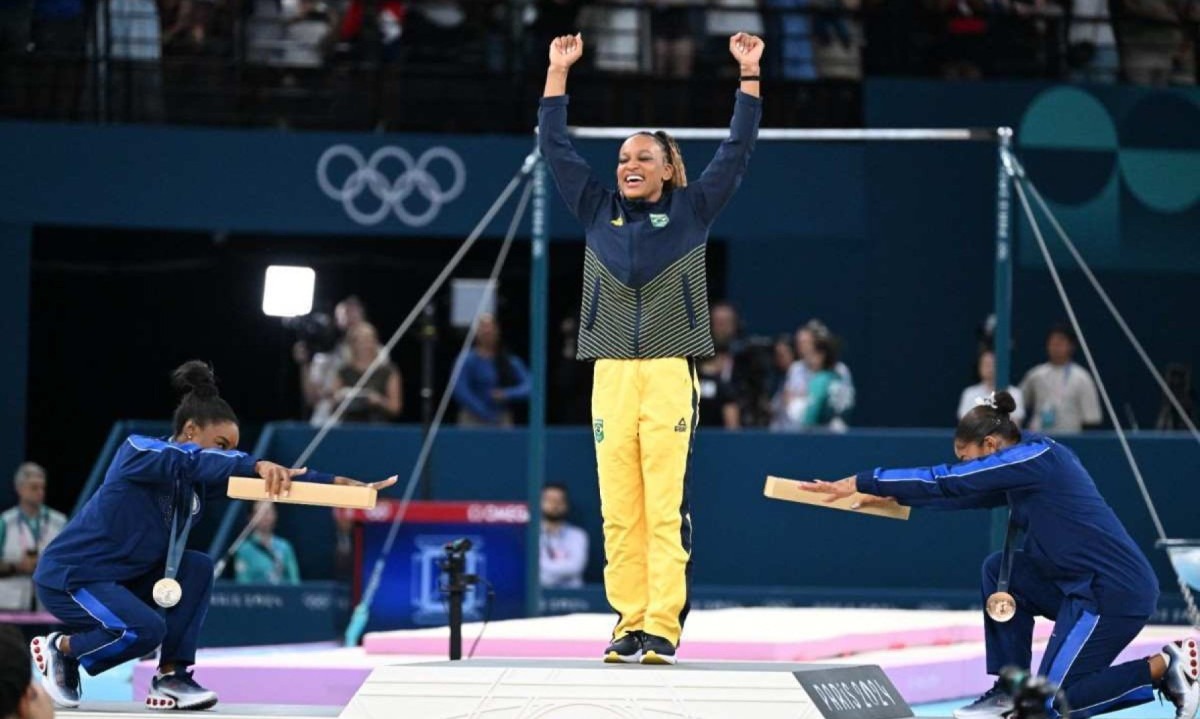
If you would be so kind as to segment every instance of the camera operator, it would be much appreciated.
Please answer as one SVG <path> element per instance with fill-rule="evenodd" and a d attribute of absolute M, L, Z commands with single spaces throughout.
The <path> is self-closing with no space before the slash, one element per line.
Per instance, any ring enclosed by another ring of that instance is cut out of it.
<path fill-rule="evenodd" d="M 366 321 L 366 310 L 358 296 L 351 295 L 336 305 L 334 315 L 335 329 L 329 327 L 327 315 L 313 314 L 296 320 L 291 325 L 300 338 L 293 346 L 293 358 L 299 369 L 300 386 L 306 409 L 311 410 L 310 423 L 319 427 L 329 417 L 335 406 L 334 394 L 338 372 L 349 359 L 350 353 L 346 338 L 350 330 Z"/>

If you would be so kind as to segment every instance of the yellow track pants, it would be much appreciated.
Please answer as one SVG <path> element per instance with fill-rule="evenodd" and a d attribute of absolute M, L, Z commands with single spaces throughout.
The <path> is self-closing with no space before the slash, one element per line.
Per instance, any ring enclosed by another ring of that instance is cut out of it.
<path fill-rule="evenodd" d="M 626 360 L 602 359 L 595 362 L 592 413 L 602 511 L 606 563 L 604 575 L 607 600 L 619 617 L 613 637 L 640 630 L 666 638 L 677 646 L 689 606 L 692 529 L 688 490 L 692 445 L 698 418 L 699 390 L 694 361 L 684 358 Z"/>

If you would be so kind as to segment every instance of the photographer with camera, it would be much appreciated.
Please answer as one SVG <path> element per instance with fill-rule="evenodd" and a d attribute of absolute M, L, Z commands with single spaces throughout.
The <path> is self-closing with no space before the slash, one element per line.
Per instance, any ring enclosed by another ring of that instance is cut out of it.
<path fill-rule="evenodd" d="M 32 578 L 41 552 L 61 531 L 68 519 L 63 514 L 45 506 L 46 472 L 39 464 L 25 461 L 15 472 L 14 485 L 18 498 L 18 505 L 0 514 L 0 610 L 31 611 L 37 608 Z"/>
<path fill-rule="evenodd" d="M 1005 550 L 983 561 L 982 596 L 986 603 L 984 622 L 988 674 L 999 675 L 1007 666 L 1026 670 L 1031 666 L 1034 620 L 1037 615 L 1055 620 L 1055 628 L 1037 674 L 1060 688 L 1075 717 L 1079 719 L 1149 702 L 1156 688 L 1176 707 L 1175 719 L 1194 719 L 1200 700 L 1200 665 L 1195 638 L 1167 644 L 1158 654 L 1115 665 L 1110 665 L 1139 634 L 1157 608 L 1158 581 L 1150 565 L 1072 450 L 1048 437 L 1019 431 L 1011 416 L 1016 407 L 1013 396 L 1001 390 L 984 399 L 958 422 L 953 446 L 960 463 L 917 468 L 868 470 L 835 482 L 814 482 L 806 488 L 836 499 L 860 494 L 854 507 L 891 503 L 935 509 L 1011 508 Z M 1014 699 L 1000 680 L 976 701 L 954 712 L 957 719 L 998 719 L 1014 712 Z M 1061 704 L 1049 698 L 1044 705 L 1048 719 L 1065 716 Z"/>
<path fill-rule="evenodd" d="M 334 313 L 334 326 L 330 326 L 328 314 L 316 313 L 294 319 L 290 325 L 299 338 L 293 346 L 293 358 L 298 367 L 301 391 L 306 409 L 311 411 L 309 422 L 318 427 L 329 417 L 335 406 L 334 392 L 339 370 L 352 358 L 347 338 L 351 330 L 367 321 L 366 309 L 358 296 L 350 295 L 337 304 Z"/>

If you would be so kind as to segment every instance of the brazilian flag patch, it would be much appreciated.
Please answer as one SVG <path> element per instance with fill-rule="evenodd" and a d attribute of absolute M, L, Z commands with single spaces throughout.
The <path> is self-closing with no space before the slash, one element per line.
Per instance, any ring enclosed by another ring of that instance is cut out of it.
<path fill-rule="evenodd" d="M 604 423 L 603 419 L 598 419 L 593 422 L 594 439 L 596 443 L 601 443 L 604 439 Z"/>
<path fill-rule="evenodd" d="M 669 224 L 669 219 L 668 215 L 651 213 L 649 219 L 652 226 L 656 228 L 663 228 Z"/>

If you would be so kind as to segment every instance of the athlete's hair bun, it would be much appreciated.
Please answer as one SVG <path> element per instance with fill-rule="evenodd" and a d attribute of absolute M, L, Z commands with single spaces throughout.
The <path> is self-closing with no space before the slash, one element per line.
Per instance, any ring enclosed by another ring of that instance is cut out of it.
<path fill-rule="evenodd" d="M 174 370 L 171 375 L 171 382 L 173 387 L 182 394 L 192 394 L 198 398 L 218 397 L 215 375 L 210 365 L 200 360 L 191 360 L 183 364 Z"/>

